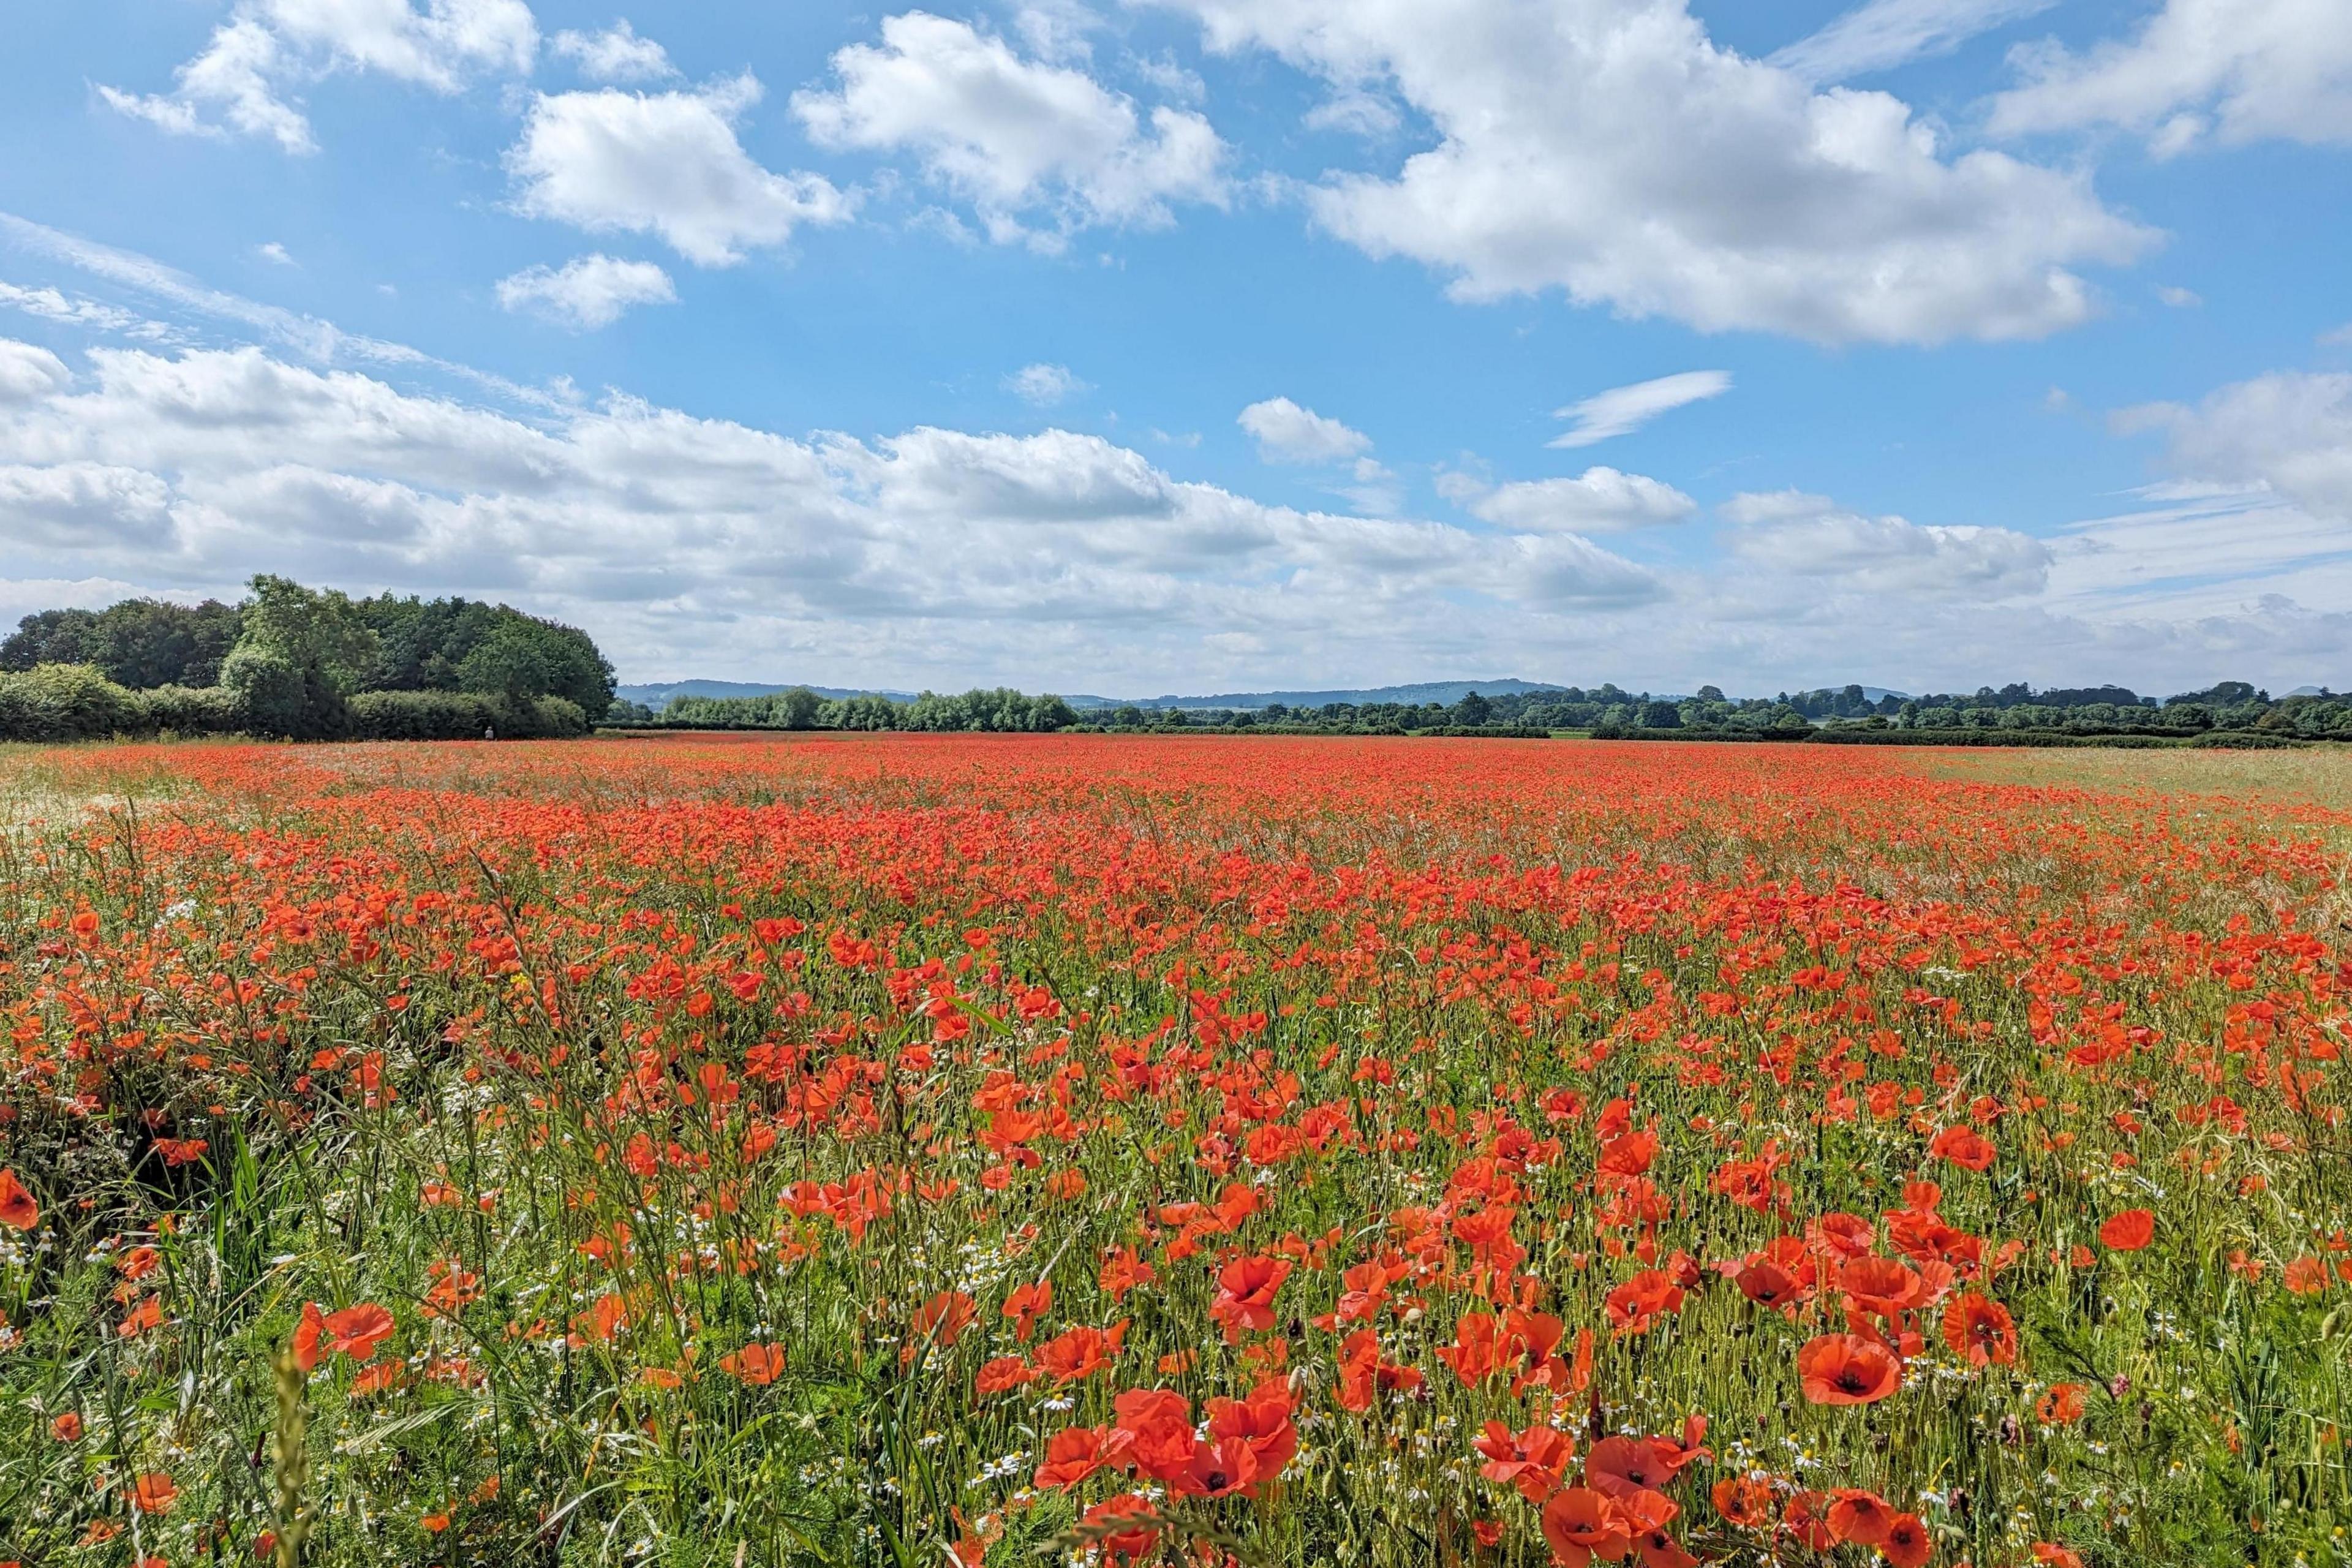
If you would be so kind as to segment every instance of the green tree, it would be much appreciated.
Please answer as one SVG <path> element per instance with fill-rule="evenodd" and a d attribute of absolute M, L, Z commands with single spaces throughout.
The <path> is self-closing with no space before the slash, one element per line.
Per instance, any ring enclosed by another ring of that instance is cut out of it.
<path fill-rule="evenodd" d="M 343 732 L 346 699 L 358 689 L 378 651 L 378 639 L 350 599 L 340 591 L 315 591 L 283 577 L 263 574 L 251 579 L 252 595 L 243 606 L 241 637 L 222 668 L 221 683 L 237 693 L 251 721 L 259 732 L 301 739 L 328 738 Z"/>
<path fill-rule="evenodd" d="M 66 608 L 41 611 L 23 617 L 16 631 L 0 643 L 0 670 L 27 671 L 45 664 L 82 664 L 91 662 L 90 640 L 98 620 L 96 613 L 84 609 Z"/>
<path fill-rule="evenodd" d="M 114 604 L 97 616 L 87 637 L 88 661 L 118 684 L 139 690 L 164 686 L 207 687 L 217 684 L 221 665 L 239 636 L 239 614 L 234 607 L 213 600 L 193 607 L 153 599 L 130 599 Z"/>

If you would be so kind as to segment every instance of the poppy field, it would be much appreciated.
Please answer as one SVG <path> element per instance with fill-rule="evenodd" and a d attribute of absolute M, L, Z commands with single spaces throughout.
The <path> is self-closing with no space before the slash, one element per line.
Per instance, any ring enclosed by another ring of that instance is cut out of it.
<path fill-rule="evenodd" d="M 2162 782 L 2015 780 L 1932 751 L 1420 740 L 811 735 L 395 746 L 132 745 L 0 752 L 0 1563 L 162 1568 L 215 1564 L 1252 1564 L 2296 1565 L 2352 1563 L 2352 1146 L 2343 1054 L 2352 1006 L 2352 811 L 2296 792 L 2203 791 L 2187 757 Z"/>

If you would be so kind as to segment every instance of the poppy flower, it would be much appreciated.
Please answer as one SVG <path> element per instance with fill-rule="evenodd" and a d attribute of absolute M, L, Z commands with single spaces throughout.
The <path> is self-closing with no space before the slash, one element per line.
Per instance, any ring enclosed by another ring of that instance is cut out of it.
<path fill-rule="evenodd" d="M 1771 1521 L 1772 1490 L 1769 1482 L 1751 1477 L 1732 1477 L 1717 1480 L 1710 1492 L 1710 1499 L 1717 1513 L 1731 1524 L 1743 1529 L 1757 1529 Z"/>
<path fill-rule="evenodd" d="M 2044 1425 L 2063 1425 L 2078 1419 L 2084 1414 L 2086 1390 L 2084 1385 L 2068 1382 L 2052 1384 L 2037 1402 L 2036 1415 Z"/>
<path fill-rule="evenodd" d="M 1198 1445 L 1188 1400 L 1171 1390 L 1129 1390 L 1118 1395 L 1113 1404 L 1116 1426 L 1130 1438 L 1130 1464 L 1153 1479 L 1168 1481 L 1189 1467 Z"/>
<path fill-rule="evenodd" d="M 1803 1291 L 1796 1278 L 1771 1260 L 1759 1257 L 1747 1263 L 1735 1277 L 1734 1283 L 1748 1299 L 1768 1307 L 1780 1307 L 1801 1300 Z"/>
<path fill-rule="evenodd" d="M 994 1358 L 981 1368 L 975 1378 L 975 1393 L 979 1397 L 988 1398 L 1014 1390 L 1036 1380 L 1041 1374 L 1018 1355 Z"/>
<path fill-rule="evenodd" d="M 1805 1397 L 1815 1404 L 1844 1405 L 1874 1403 L 1898 1391 L 1902 1379 L 1902 1362 L 1882 1342 L 1853 1333 L 1828 1333 L 1812 1340 L 1799 1352 L 1797 1362 Z"/>
<path fill-rule="evenodd" d="M 1000 1311 L 1003 1318 L 1015 1323 L 1017 1342 L 1025 1345 L 1031 1341 L 1038 1319 L 1051 1310 L 1054 1298 L 1053 1285 L 1050 1280 L 1018 1285 L 1009 1293 Z"/>
<path fill-rule="evenodd" d="M 1065 1489 L 1075 1487 L 1105 1467 L 1118 1463 L 1133 1442 L 1132 1434 L 1112 1427 L 1067 1427 L 1049 1439 L 1044 1459 L 1034 1475 L 1034 1485 L 1043 1489 Z"/>
<path fill-rule="evenodd" d="M 1981 1172 L 1989 1168 L 1998 1155 L 1995 1145 L 1972 1129 L 1963 1126 L 1948 1127 L 1938 1133 L 1930 1144 L 1929 1153 L 1933 1157 L 1945 1159 L 1971 1171 Z"/>
<path fill-rule="evenodd" d="M 1925 1568 L 1934 1557 L 1933 1544 L 1924 1521 L 1916 1514 L 1904 1513 L 1895 1516 L 1888 1522 L 1885 1536 L 1877 1544 L 1880 1555 L 1895 1568 Z"/>
<path fill-rule="evenodd" d="M 39 1212 L 37 1203 L 13 1170 L 0 1169 L 0 1225 L 21 1231 L 30 1231 L 38 1221 Z"/>
<path fill-rule="evenodd" d="M 1859 1311 L 1890 1320 L 1921 1304 L 1924 1297 L 1923 1279 L 1917 1272 L 1898 1261 L 1873 1255 L 1849 1260 L 1839 1273 L 1838 1285 Z"/>
<path fill-rule="evenodd" d="M 2155 1217 L 2152 1212 L 2142 1207 L 2120 1212 L 2109 1217 L 2100 1227 L 2099 1237 L 2103 1245 L 2115 1251 L 2136 1251 L 2147 1247 L 2154 1237 Z"/>
<path fill-rule="evenodd" d="M 1078 1542 L 1092 1546 L 1123 1564 L 1140 1564 L 1157 1550 L 1160 1537 L 1160 1518 L 1151 1503 L 1136 1494 L 1121 1494 L 1094 1505 L 1082 1516 L 1076 1531 Z"/>
<path fill-rule="evenodd" d="M 1615 1505 L 1604 1494 L 1585 1487 L 1570 1487 L 1559 1491 L 1545 1504 L 1540 1518 L 1541 1531 L 1557 1563 L 1563 1568 L 1585 1568 L 1596 1555 L 1612 1563 L 1622 1560 L 1631 1549 L 1632 1539 Z"/>
<path fill-rule="evenodd" d="M 1225 1263 L 1218 1277 L 1218 1293 L 1210 1307 L 1210 1316 L 1223 1326 L 1229 1343 L 1238 1343 L 1245 1331 L 1268 1330 L 1274 1323 L 1273 1300 L 1295 1266 L 1286 1258 L 1245 1256 Z"/>
<path fill-rule="evenodd" d="M 1969 1291 L 1954 1299 L 1945 1310 L 1942 1326 L 1945 1342 L 1954 1351 L 1962 1353 L 1973 1366 L 2015 1364 L 2019 1343 L 2011 1315 L 2005 1308 L 1979 1292 Z"/>
<path fill-rule="evenodd" d="M 1641 1491 L 1656 1490 L 1672 1482 L 1674 1472 L 1648 1441 L 1614 1435 L 1597 1443 L 1588 1455 L 1585 1467 L 1587 1484 L 1612 1499 L 1621 1500 Z"/>
<path fill-rule="evenodd" d="M 1885 1539 L 1895 1514 L 1877 1494 L 1862 1489 L 1838 1489 L 1824 1520 L 1837 1540 L 1875 1547 Z"/>
<path fill-rule="evenodd" d="M 327 1315 L 324 1320 L 325 1347 L 330 1353 L 342 1353 L 360 1363 L 371 1359 L 383 1342 L 395 1331 L 396 1324 L 391 1311 L 378 1304 L 362 1302 Z"/>
<path fill-rule="evenodd" d="M 161 1472 L 149 1472 L 139 1476 L 134 1482 L 130 1500 L 132 1507 L 140 1513 L 157 1515 L 171 1511 L 180 1490 L 168 1475 Z"/>
<path fill-rule="evenodd" d="M 1528 1502 L 1539 1504 L 1559 1487 L 1564 1470 L 1574 1451 L 1567 1436 L 1557 1428 L 1541 1425 L 1532 1426 L 1515 1435 L 1504 1422 L 1489 1420 L 1473 1446 L 1488 1459 L 1480 1471 L 1488 1481 L 1514 1486 Z"/>
<path fill-rule="evenodd" d="M 2036 1562 L 2049 1568 L 2083 1568 L 2082 1559 L 2077 1553 L 2067 1548 L 2046 1541 L 2033 1542 L 2032 1549 Z"/>
<path fill-rule="evenodd" d="M 719 1367 L 747 1385 L 761 1386 L 771 1384 L 784 1369 L 786 1357 L 782 1346 L 757 1342 L 748 1344 L 720 1359 Z"/>

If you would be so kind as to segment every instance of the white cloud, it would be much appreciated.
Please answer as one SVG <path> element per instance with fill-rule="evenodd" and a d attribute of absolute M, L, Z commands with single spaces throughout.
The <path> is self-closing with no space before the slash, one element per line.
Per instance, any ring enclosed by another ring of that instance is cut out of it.
<path fill-rule="evenodd" d="M 1429 122 L 1437 144 L 1407 158 L 1398 174 L 1335 174 L 1307 191 L 1312 214 L 1326 228 L 1375 257 L 1411 257 L 1453 276 L 1456 296 L 1477 300 L 1553 289 L 1633 317 L 1663 315 L 1704 330 L 1762 329 L 1818 340 L 1923 342 L 2042 336 L 2085 320 L 2095 302 L 2075 265 L 2130 260 L 2154 237 L 2101 206 L 2084 176 L 1982 150 L 1948 156 L 1936 129 L 1886 93 L 1813 89 L 1795 73 L 1717 47 L 1680 0 L 1166 0 L 1202 19 L 1213 49 L 1266 48 L 1343 88 L 1381 81 Z"/>
<path fill-rule="evenodd" d="M 2179 476 L 2213 485 L 2266 490 L 2342 525 L 2352 525 L 2352 374 L 2276 373 L 2221 387 L 2195 406 L 2166 402 L 2127 410 L 2116 417 L 2122 432 L 2153 431 L 2166 437 L 2165 465 Z M 2347 532 L 2342 546 L 2352 550 L 2352 532 Z"/>
<path fill-rule="evenodd" d="M 677 296 L 671 279 L 660 267 L 647 261 L 617 259 L 599 253 L 577 258 L 559 270 L 538 265 L 502 279 L 495 288 L 500 305 L 509 310 L 529 310 L 578 330 L 594 330 L 612 324 L 635 305 L 675 302 Z"/>
<path fill-rule="evenodd" d="M 1817 83 L 1837 82 L 1952 50 L 1972 37 L 2050 9 L 2058 0 L 1870 0 L 1814 33 L 1773 53 L 1769 61 Z"/>
<path fill-rule="evenodd" d="M 129 578 L 160 589 L 225 585 L 262 566 L 340 584 L 482 593 L 547 607 L 594 626 L 627 658 L 737 645 L 748 622 L 780 640 L 803 636 L 842 666 L 884 652 L 929 679 L 1016 647 L 1133 657 L 1140 647 L 1194 656 L 1211 636 L 1281 649 L 1330 641 L 1370 647 L 1413 627 L 1444 628 L 1474 605 L 1527 629 L 1573 608 L 1633 605 L 1664 591 L 1656 575 L 1578 537 L 1499 538 L 1442 523 L 1296 510 L 1171 476 L 1135 451 L 1064 429 L 1020 437 L 920 427 L 885 438 L 792 437 L 615 396 L 528 422 L 352 372 L 303 369 L 254 349 L 161 354 L 99 347 L 82 384 L 51 387 L 0 415 L 0 505 L 38 506 L 39 530 L 11 560 L 20 575 Z"/>
<path fill-rule="evenodd" d="M 2321 346 L 2352 347 L 2352 321 L 2342 326 L 2319 334 L 2316 341 Z"/>
<path fill-rule="evenodd" d="M 1088 389 L 1088 384 L 1062 365 L 1041 363 L 1028 365 L 1004 378 L 1003 386 L 1026 401 L 1040 407 L 1052 405 L 1078 392 Z"/>
<path fill-rule="evenodd" d="M 2168 0 L 2129 39 L 2108 39 L 2078 55 L 2053 42 L 2015 51 L 2021 84 L 1993 100 L 1990 124 L 1996 134 L 2012 135 L 2111 125 L 2146 136 L 2157 156 L 2175 155 L 2210 138 L 2232 144 L 2270 138 L 2326 144 L 2352 142 L 2352 10 L 2338 0 Z"/>
<path fill-rule="evenodd" d="M 798 91 L 792 104 L 814 140 L 830 148 L 914 153 L 929 178 L 969 200 L 992 238 L 1053 247 L 1079 227 L 1098 224 L 1150 226 L 1169 222 L 1171 201 L 1224 203 L 1224 146 L 1203 116 L 1162 105 L 1139 117 L 1136 105 L 1076 68 L 1019 58 L 1006 42 L 958 21 L 910 11 L 883 21 L 880 45 L 849 45 L 831 58 L 838 89 Z M 1034 227 L 1024 218 L 1042 208 L 1047 225 Z"/>
<path fill-rule="evenodd" d="M 130 311 L 80 296 L 68 296 L 53 287 L 26 288 L 0 280 L 0 304 L 42 319 L 104 330 L 157 335 L 161 329 Z"/>
<path fill-rule="evenodd" d="M 1721 510 L 1726 519 L 1738 526 L 1726 541 L 1734 553 L 1752 563 L 1801 577 L 1833 579 L 1843 589 L 1874 594 L 1901 594 L 1928 600 L 2014 598 L 2037 593 L 2047 581 L 2052 555 L 2043 542 L 2011 530 L 1971 525 L 1921 525 L 1894 515 L 1872 517 L 1837 508 L 1828 498 L 1787 491 L 1738 495 Z"/>
<path fill-rule="evenodd" d="M 698 266 L 726 266 L 742 260 L 745 247 L 782 245 L 800 224 L 830 224 L 848 216 L 852 200 L 818 174 L 772 173 L 748 156 L 737 136 L 733 122 L 761 97 L 760 84 L 748 75 L 700 90 L 645 94 L 609 89 L 540 96 L 534 100 L 520 139 L 507 155 L 509 169 L 519 184 L 518 206 L 531 216 L 563 221 L 593 232 L 655 233 Z"/>
<path fill-rule="evenodd" d="M 1570 429 L 1546 444 L 1554 448 L 1576 448 L 1626 434 L 1664 413 L 1684 405 L 1718 396 L 1731 389 L 1732 376 L 1724 371 L 1697 371 L 1674 374 L 1605 391 L 1554 411 L 1554 416 L 1575 421 Z"/>
<path fill-rule="evenodd" d="M 283 266 L 295 266 L 292 257 L 282 243 L 271 240 L 256 247 L 256 254 L 263 259 Z"/>
<path fill-rule="evenodd" d="M 2203 302 L 2202 298 L 2191 289 L 2177 286 L 2158 286 L 2156 290 L 2158 300 L 2167 306 L 2177 309 L 2191 309 L 2200 306 Z"/>
<path fill-rule="evenodd" d="M 1370 452 L 1370 437 L 1342 424 L 1306 408 L 1286 396 L 1265 400 L 1246 406 L 1237 417 L 1237 423 L 1255 440 L 1263 461 L 1319 465 L 1334 463 Z"/>
<path fill-rule="evenodd" d="M 0 338 L 0 405 L 34 401 L 68 385 L 72 379 L 70 371 L 56 354 L 42 347 L 11 339 Z"/>
<path fill-rule="evenodd" d="M 108 86 L 98 89 L 109 105 L 173 133 L 217 136 L 231 132 L 275 140 L 288 153 L 303 153 L 317 150 L 306 115 L 282 94 L 285 83 L 315 80 L 339 70 L 373 71 L 444 94 L 457 92 L 477 71 L 527 73 L 539 44 L 535 21 L 524 0 L 434 0 L 420 13 L 406 0 L 244 0 L 198 56 L 178 68 L 170 95 L 140 95 Z"/>
<path fill-rule="evenodd" d="M 551 53 L 572 61 L 583 75 L 598 82 L 645 82 L 671 79 L 679 74 L 659 42 L 637 37 L 627 19 L 621 19 L 603 33 L 589 34 L 568 29 L 556 34 L 551 41 Z"/>
<path fill-rule="evenodd" d="M 1505 483 L 1469 502 L 1471 514 L 1502 527 L 1534 532 L 1608 532 L 1682 521 L 1697 509 L 1691 497 L 1659 480 L 1596 465 L 1578 477 Z"/>

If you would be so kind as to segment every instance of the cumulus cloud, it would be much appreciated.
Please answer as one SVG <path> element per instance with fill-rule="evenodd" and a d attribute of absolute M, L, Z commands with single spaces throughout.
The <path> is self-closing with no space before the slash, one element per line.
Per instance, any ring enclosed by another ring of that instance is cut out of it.
<path fill-rule="evenodd" d="M 616 396 L 533 421 L 396 387 L 374 375 L 298 366 L 256 348 L 167 353 L 97 347 L 79 383 L 44 382 L 0 413 L 0 515 L 23 516 L 19 572 L 133 579 L 163 589 L 228 583 L 262 567 L 345 584 L 494 594 L 559 609 L 631 649 L 705 646 L 733 622 L 754 622 L 782 638 L 826 627 L 827 658 L 845 663 L 878 648 L 903 661 L 950 661 L 1004 646 L 1197 651 L 1211 635 L 1286 647 L 1441 626 L 1474 605 L 1528 626 L 1571 609 L 1638 605 L 1665 591 L 1656 574 L 1574 535 L 1499 537 L 1437 522 L 1302 511 L 1172 476 L 1133 449 L 1065 429 L 1016 437 L 922 426 L 886 437 L 790 437 Z"/>
<path fill-rule="evenodd" d="M 0 405 L 32 402 L 71 383 L 71 374 L 61 359 L 47 349 L 16 340 L 0 338 Z"/>
<path fill-rule="evenodd" d="M 1062 365 L 1041 363 L 1028 365 L 1004 378 L 1003 387 L 1025 401 L 1041 407 L 1055 405 L 1076 393 L 1088 389 L 1088 384 Z"/>
<path fill-rule="evenodd" d="M 575 258 L 559 270 L 538 265 L 501 279 L 495 288 L 499 301 L 508 310 L 528 310 L 578 330 L 594 330 L 609 325 L 635 305 L 675 302 L 677 296 L 671 279 L 660 267 L 650 262 L 618 259 L 598 253 Z"/>
<path fill-rule="evenodd" d="M 1826 498 L 1790 491 L 1741 494 L 1722 508 L 1725 518 L 1738 526 L 1727 541 L 1734 553 L 1750 562 L 1793 575 L 1833 580 L 1842 588 L 1872 593 L 1897 593 L 1927 599 L 2012 598 L 2038 592 L 2047 581 L 2052 554 L 2042 540 L 2007 529 L 1970 525 L 1921 525 L 1895 515 L 1872 517 L 1838 508 Z"/>
<path fill-rule="evenodd" d="M 1633 317 L 1662 315 L 1706 330 L 1761 329 L 1817 340 L 1916 342 L 2044 336 L 2086 319 L 2095 298 L 2075 266 L 2131 260 L 2154 237 L 2103 207 L 2082 175 L 1984 150 L 1948 154 L 1937 130 L 1885 92 L 1814 89 L 1795 72 L 1717 47 L 1681 0 L 1168 0 L 1201 19 L 1213 49 L 1265 48 L 1342 88 L 1383 83 L 1429 123 L 1436 144 L 1406 159 L 1398 174 L 1338 173 L 1310 188 L 1307 200 L 1320 225 L 1374 257 L 1411 257 L 1451 275 L 1457 297 L 1481 300 L 1553 289 Z"/>
<path fill-rule="evenodd" d="M 656 233 L 688 260 L 709 268 L 742 260 L 746 247 L 782 245 L 800 225 L 839 223 L 851 212 L 851 199 L 819 174 L 771 173 L 750 157 L 738 138 L 734 122 L 761 97 L 761 84 L 747 75 L 696 91 L 630 92 L 612 89 L 538 96 L 527 115 L 521 137 L 506 157 L 518 187 L 517 206 L 529 215 L 569 223 L 591 232 Z"/>
<path fill-rule="evenodd" d="M 1236 421 L 1255 443 L 1262 461 L 1316 465 L 1336 463 L 1370 453 L 1371 438 L 1339 421 L 1318 415 L 1285 396 L 1262 401 L 1244 407 Z"/>
<path fill-rule="evenodd" d="M 232 133 L 267 138 L 292 154 L 317 150 L 308 119 L 286 88 L 343 70 L 374 72 L 440 93 L 454 93 L 480 71 L 529 72 L 538 48 L 537 26 L 525 0 L 434 0 L 421 12 L 406 0 L 244 0 L 199 55 L 177 68 L 173 92 L 155 96 L 100 86 L 100 94 L 111 107 L 176 134 L 219 136 Z"/>
<path fill-rule="evenodd" d="M 1533 532 L 1611 532 L 1682 521 L 1696 510 L 1696 503 L 1681 490 L 1656 479 L 1596 465 L 1578 477 L 1505 483 L 1475 498 L 1467 508 L 1473 515 L 1501 527 Z"/>
<path fill-rule="evenodd" d="M 1835 82 L 1948 52 L 1974 37 L 2050 9 L 2058 0 L 1873 0 L 1842 15 L 1819 31 L 1775 52 L 1769 60 L 1815 83 Z"/>
<path fill-rule="evenodd" d="M 621 19 L 604 32 L 591 34 L 572 30 L 559 31 L 551 41 L 551 53 L 572 61 L 583 75 L 594 81 L 614 83 L 658 81 L 679 75 L 660 43 L 637 36 L 627 19 Z"/>
<path fill-rule="evenodd" d="M 1573 421 L 1571 427 L 1547 444 L 1555 448 L 1577 448 L 1628 433 L 1662 414 L 1689 404 L 1718 396 L 1731 389 L 1732 378 L 1727 372 L 1711 370 L 1682 373 L 1605 391 L 1555 411 L 1554 416 Z"/>
<path fill-rule="evenodd" d="M 2277 372 L 2221 387 L 2195 405 L 2164 402 L 2125 410 L 2115 420 L 2124 433 L 2156 432 L 2165 438 L 2165 464 L 2179 476 L 2208 484 L 2267 491 L 2341 524 L 2352 524 L 2352 374 Z"/>
<path fill-rule="evenodd" d="M 880 44 L 846 46 L 831 58 L 837 87 L 795 93 L 793 109 L 821 146 L 916 154 L 928 177 L 970 202 L 992 238 L 1054 247 L 1073 230 L 1091 225 L 1160 225 L 1171 220 L 1171 202 L 1224 203 L 1224 145 L 1202 114 L 1162 105 L 1141 116 L 1136 104 L 1075 68 L 1021 58 L 1006 42 L 962 22 L 909 11 L 883 21 Z"/>
<path fill-rule="evenodd" d="M 2336 0 L 2167 0 L 2131 37 L 2106 40 L 2079 54 L 2051 41 L 2015 52 L 2021 84 L 1993 99 L 1990 124 L 1996 134 L 2013 135 L 2112 125 L 2145 136 L 2158 156 L 2175 155 L 2210 139 L 2233 144 L 2273 138 L 2314 143 L 2352 143 L 2352 10 Z"/>

